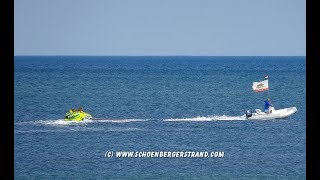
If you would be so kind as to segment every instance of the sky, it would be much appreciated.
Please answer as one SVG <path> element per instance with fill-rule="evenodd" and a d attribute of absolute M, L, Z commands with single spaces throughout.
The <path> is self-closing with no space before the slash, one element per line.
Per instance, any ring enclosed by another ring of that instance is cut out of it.
<path fill-rule="evenodd" d="M 190 56 L 306 56 L 306 0 L 300 0 L 14 0 L 14 55 L 86 55 L 101 56 L 105 55 L 142 56 L 168 56 L 173 55 Z"/>

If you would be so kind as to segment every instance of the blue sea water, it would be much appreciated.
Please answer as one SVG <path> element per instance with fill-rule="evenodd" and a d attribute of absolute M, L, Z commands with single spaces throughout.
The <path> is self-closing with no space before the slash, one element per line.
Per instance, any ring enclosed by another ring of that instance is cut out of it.
<path fill-rule="evenodd" d="M 223 57 L 172 56 L 106 56 L 15 56 L 14 65 L 14 179 L 291 179 L 306 179 L 306 64 L 305 57 L 292 57 L 288 56 L 246 57 L 229 56 Z M 264 101 L 269 95 L 276 109 L 295 106 L 299 110 L 287 119 L 272 120 L 246 120 L 244 115 L 246 110 L 263 109 Z M 182 158 L 173 157 L 117 158 L 114 154 L 121 151 L 145 152 L 224 152 L 224 157 Z M 65 114 L 70 108 L 81 107 L 95 118 L 78 123 L 63 121 Z M 270 91 L 255 93 L 251 88 L 253 82 L 263 80 L 268 74 Z M 113 158 L 105 157 L 106 151 L 114 153 Z"/>

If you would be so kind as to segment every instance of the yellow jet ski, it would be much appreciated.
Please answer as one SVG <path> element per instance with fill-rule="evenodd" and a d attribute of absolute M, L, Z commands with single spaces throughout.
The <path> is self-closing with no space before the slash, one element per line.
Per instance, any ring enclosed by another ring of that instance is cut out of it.
<path fill-rule="evenodd" d="M 83 111 L 82 108 L 80 108 L 77 110 L 71 109 L 67 112 L 65 117 L 64 120 L 67 121 L 78 121 L 76 122 L 82 121 L 86 119 L 92 119 L 92 116 L 89 114 Z"/>

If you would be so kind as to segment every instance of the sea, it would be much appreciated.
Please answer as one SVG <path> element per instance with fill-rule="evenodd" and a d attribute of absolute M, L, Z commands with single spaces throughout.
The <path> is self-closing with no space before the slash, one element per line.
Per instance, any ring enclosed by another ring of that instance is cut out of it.
<path fill-rule="evenodd" d="M 21 179 L 194 179 L 306 179 L 306 56 L 301 56 L 14 56 L 14 179 Z M 259 120 L 247 120 L 244 113 L 248 110 L 263 109 L 265 101 L 269 96 L 275 109 L 297 107 L 297 113 L 283 119 Z M 68 109 L 80 107 L 94 118 L 78 122 L 68 122 L 63 119 Z M 252 83 L 264 80 L 268 75 L 269 91 L 253 92 Z"/>

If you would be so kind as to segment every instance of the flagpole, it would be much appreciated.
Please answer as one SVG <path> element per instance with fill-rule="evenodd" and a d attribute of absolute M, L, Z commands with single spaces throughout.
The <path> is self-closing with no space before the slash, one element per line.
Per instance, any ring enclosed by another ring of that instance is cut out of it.
<path fill-rule="evenodd" d="M 269 83 L 268 74 L 267 76 L 264 76 L 266 77 L 264 78 L 268 80 L 268 97 L 271 101 L 270 96 L 270 92 L 269 94 L 270 89 L 269 86 L 270 88 Z"/>

